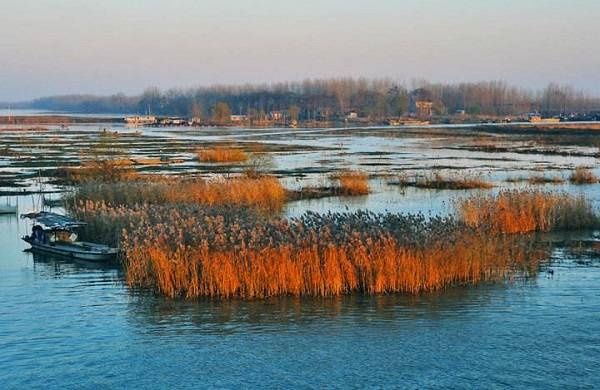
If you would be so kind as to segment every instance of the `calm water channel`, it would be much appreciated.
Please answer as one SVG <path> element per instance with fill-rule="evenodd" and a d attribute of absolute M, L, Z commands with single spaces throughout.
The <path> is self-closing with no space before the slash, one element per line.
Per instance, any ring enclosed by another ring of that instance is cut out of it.
<path fill-rule="evenodd" d="M 49 258 L 38 258 L 22 251 L 27 246 L 18 239 L 28 227 L 16 217 L 0 217 L 0 388 L 186 388 L 215 387 L 320 388 L 324 386 L 346 388 L 381 387 L 423 388 L 432 387 L 485 387 L 591 388 L 600 386 L 600 265 L 597 259 L 583 262 L 556 249 L 551 264 L 554 276 L 542 271 L 534 280 L 515 280 L 501 284 L 452 289 L 439 294 L 411 297 L 399 295 L 370 297 L 356 296 L 326 299 L 302 299 L 282 298 L 252 302 L 228 301 L 175 302 L 127 291 L 118 269 L 102 268 Z"/>

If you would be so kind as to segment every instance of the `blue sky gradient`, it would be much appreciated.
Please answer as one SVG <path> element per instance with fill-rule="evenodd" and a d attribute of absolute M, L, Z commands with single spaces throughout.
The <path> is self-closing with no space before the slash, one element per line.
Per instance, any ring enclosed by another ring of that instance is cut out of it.
<path fill-rule="evenodd" d="M 388 77 L 408 82 L 415 77 L 438 81 L 502 80 L 528 88 L 539 88 L 552 81 L 571 85 L 600 95 L 600 22 L 600 0 L 455 0 L 451 1 L 433 0 L 305 0 L 301 1 L 249 0 L 129 0 L 125 1 L 109 0 L 0 0 L 0 101 L 16 101 L 45 95 L 71 93 L 138 93 L 147 87 L 188 87 L 218 83 L 268 82 L 319 77 Z"/>

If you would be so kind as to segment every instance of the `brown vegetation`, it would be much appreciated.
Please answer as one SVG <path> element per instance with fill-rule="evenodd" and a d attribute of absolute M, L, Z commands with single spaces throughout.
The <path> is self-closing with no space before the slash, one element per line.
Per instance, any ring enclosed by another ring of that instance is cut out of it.
<path fill-rule="evenodd" d="M 573 172 L 569 178 L 569 181 L 573 184 L 581 185 L 582 184 L 592 184 L 598 182 L 598 177 L 589 169 L 585 167 L 577 167 Z"/>
<path fill-rule="evenodd" d="M 494 185 L 480 177 L 470 176 L 461 177 L 457 175 L 451 176 L 445 176 L 438 172 L 432 173 L 434 174 L 420 176 L 410 179 L 403 177 L 399 177 L 398 182 L 390 183 L 405 186 L 411 186 L 419 188 L 460 190 L 463 189 L 486 189 L 493 188 Z"/>
<path fill-rule="evenodd" d="M 111 183 L 125 181 L 135 180 L 139 178 L 139 174 L 135 170 L 131 161 L 127 159 L 109 159 L 105 160 L 97 160 L 84 162 L 80 167 L 61 168 L 60 173 L 65 177 L 67 181 L 75 183 L 88 183 L 92 182 Z"/>
<path fill-rule="evenodd" d="M 368 176 L 367 172 L 347 170 L 349 171 L 344 171 L 333 176 L 333 179 L 338 182 L 338 193 L 342 195 L 354 196 L 359 195 L 367 195 L 370 191 Z"/>
<path fill-rule="evenodd" d="M 561 177 L 559 176 L 555 176 L 551 177 L 534 175 L 535 176 L 530 176 L 527 180 L 529 184 L 559 184 L 564 183 L 565 180 Z"/>
<path fill-rule="evenodd" d="M 278 179 L 270 176 L 262 176 L 258 178 L 239 177 L 217 180 L 168 178 L 159 176 L 145 176 L 133 181 L 114 183 L 89 183 L 80 187 L 76 196 L 76 202 L 87 201 L 98 201 L 113 205 L 158 204 L 199 204 L 208 206 L 229 205 L 252 207 L 267 210 L 276 210 L 282 207 L 286 199 L 286 192 Z"/>
<path fill-rule="evenodd" d="M 541 260 L 548 256 L 547 252 L 528 238 L 514 233 L 595 227 L 599 222 L 589 202 L 582 197 L 533 191 L 505 191 L 495 195 L 479 195 L 456 202 L 457 217 L 427 217 L 423 215 L 377 214 L 367 212 L 315 214 L 309 212 L 298 218 L 288 219 L 268 216 L 245 207 L 249 202 L 230 198 L 235 185 L 255 186 L 253 179 L 239 178 L 217 190 L 205 181 L 184 181 L 171 179 L 82 187 L 78 200 L 70 206 L 74 215 L 88 223 L 83 235 L 113 245 L 120 244 L 127 282 L 131 287 L 147 289 L 169 297 L 227 297 L 260 298 L 278 295 L 311 296 L 327 296 L 351 293 L 376 294 L 398 292 L 411 294 L 442 289 L 450 286 L 500 280 L 515 272 L 535 273 Z M 207 201 L 205 191 L 220 193 Z"/>
<path fill-rule="evenodd" d="M 225 146 L 218 146 L 213 148 L 207 149 L 202 149 L 198 151 L 198 157 L 200 161 L 205 162 L 227 163 L 236 162 L 242 162 L 248 160 L 248 154 L 243 150 L 237 147 Z"/>
<path fill-rule="evenodd" d="M 230 297 L 259 298 L 278 295 L 325 296 L 353 293 L 376 294 L 397 292 L 416 293 L 441 289 L 449 286 L 501 279 L 515 271 L 536 272 L 538 263 L 546 254 L 518 236 L 499 236 L 492 239 L 487 232 L 470 229 L 451 218 L 435 218 L 428 220 L 421 215 L 375 214 L 364 212 L 320 215 L 308 213 L 297 219 L 261 218 L 240 210 L 219 210 L 188 207 L 167 209 L 163 206 L 109 207 L 102 203 L 88 202 L 77 207 L 77 215 L 87 221 L 97 236 L 123 228 L 125 232 L 122 241 L 127 281 L 131 287 L 149 289 L 170 297 Z"/>
<path fill-rule="evenodd" d="M 503 191 L 495 195 L 478 195 L 457 201 L 455 205 L 458 216 L 464 223 L 474 228 L 484 228 L 501 233 L 523 233 L 540 231 L 545 232 L 553 230 L 587 228 L 598 226 L 598 220 L 589 201 L 582 197 L 561 193 L 551 193 L 525 190 L 523 191 Z"/>

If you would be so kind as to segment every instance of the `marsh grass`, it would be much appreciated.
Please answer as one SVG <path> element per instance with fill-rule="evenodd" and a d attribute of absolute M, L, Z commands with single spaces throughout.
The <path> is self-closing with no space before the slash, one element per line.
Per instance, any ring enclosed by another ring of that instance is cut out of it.
<path fill-rule="evenodd" d="M 131 161 L 127 159 L 104 159 L 100 160 L 87 161 L 78 167 L 68 167 L 60 169 L 59 174 L 65 177 L 68 182 L 75 183 L 90 183 L 95 182 L 110 183 L 135 180 L 139 178 L 139 174 L 135 170 Z"/>
<path fill-rule="evenodd" d="M 534 275 L 540 261 L 548 255 L 545 251 L 519 236 L 498 236 L 492 239 L 487 232 L 470 228 L 451 218 L 426 218 L 422 215 L 380 214 L 365 212 L 317 214 L 307 213 L 297 219 L 271 218 L 252 214 L 242 209 L 210 209 L 187 206 L 175 208 L 162 206 L 113 207 L 97 202 L 88 202 L 77 207 L 77 216 L 89 222 L 90 234 L 102 235 L 111 240 L 119 239 L 112 232 L 122 229 L 121 243 L 127 283 L 133 288 L 148 289 L 167 297 L 260 298 L 279 295 L 308 296 L 328 296 L 353 293 L 380 294 L 397 292 L 415 294 L 454 286 L 502 279 L 515 272 Z"/>
<path fill-rule="evenodd" d="M 527 181 L 530 184 L 561 184 L 565 182 L 565 181 L 562 177 L 558 176 L 554 176 L 550 177 L 541 175 L 533 175 L 528 178 Z"/>
<path fill-rule="evenodd" d="M 464 190 L 465 189 L 489 189 L 494 187 L 493 183 L 485 180 L 480 176 L 459 176 L 458 174 L 452 175 L 444 175 L 438 172 L 433 173 L 414 177 L 415 178 L 399 177 L 398 182 L 393 184 L 397 184 L 401 186 L 408 186 L 420 188 L 435 189 Z"/>
<path fill-rule="evenodd" d="M 332 176 L 333 181 L 337 183 L 337 187 L 336 187 L 338 194 L 349 196 L 367 195 L 370 191 L 369 180 L 368 174 L 366 172 L 354 170 L 347 170 L 338 173 Z"/>
<path fill-rule="evenodd" d="M 593 184 L 598 182 L 598 177 L 589 169 L 585 167 L 581 166 L 574 170 L 568 180 L 573 184 L 579 185 L 586 184 Z"/>
<path fill-rule="evenodd" d="M 598 226 L 598 218 L 594 212 L 591 203 L 582 196 L 576 196 L 564 193 L 554 193 L 531 190 L 506 190 L 497 194 L 477 195 L 455 201 L 455 207 L 458 218 L 467 225 L 476 228 L 488 229 L 498 233 L 514 233 L 547 232 L 552 230 L 593 228 Z"/>
<path fill-rule="evenodd" d="M 199 178 L 187 179 L 148 175 L 131 181 L 100 183 L 90 183 L 80 186 L 71 203 L 91 201 L 105 202 L 114 206 L 144 204 L 196 204 L 208 206 L 235 205 L 256 208 L 266 210 L 278 210 L 282 208 L 286 200 L 286 192 L 279 180 L 274 177 L 264 175 L 256 178 L 252 178 L 243 176 L 210 180 Z"/>
<path fill-rule="evenodd" d="M 76 217 L 88 222 L 82 237 L 121 247 L 127 283 L 131 288 L 149 290 L 171 298 L 262 298 L 279 295 L 304 296 L 329 296 L 354 293 L 371 294 L 402 293 L 416 294 L 461 285 L 500 280 L 515 274 L 531 275 L 537 272 L 540 262 L 549 256 L 548 248 L 538 244 L 524 233 L 598 227 L 598 218 L 585 198 L 566 194 L 535 191 L 504 191 L 497 194 L 477 195 L 455 202 L 456 216 L 440 217 L 417 214 L 373 213 L 364 211 L 320 214 L 308 212 L 297 218 L 280 218 L 247 206 L 256 195 L 230 195 L 234 193 L 255 192 L 257 184 L 246 177 L 218 188 L 212 183 L 169 179 L 86 188 L 70 207 Z M 244 190 L 235 190 L 237 185 L 243 186 Z"/>
<path fill-rule="evenodd" d="M 248 154 L 242 149 L 238 147 L 232 146 L 216 146 L 212 148 L 200 149 L 197 153 L 199 161 L 203 162 L 220 163 L 229 163 L 244 162 L 248 160 L 249 158 Z"/>

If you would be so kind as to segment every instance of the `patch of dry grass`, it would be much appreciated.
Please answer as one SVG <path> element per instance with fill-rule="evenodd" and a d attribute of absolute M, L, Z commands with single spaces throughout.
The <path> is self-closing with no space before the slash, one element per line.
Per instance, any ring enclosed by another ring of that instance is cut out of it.
<path fill-rule="evenodd" d="M 529 190 L 522 190 L 510 191 L 506 190 L 494 195 L 478 195 L 456 201 L 455 206 L 459 219 L 473 228 L 484 228 L 500 233 L 514 233 L 545 232 L 553 230 L 590 228 L 598 225 L 598 219 L 593 210 L 590 202 L 582 196 L 576 196 L 564 193 L 552 193 Z"/>
<path fill-rule="evenodd" d="M 539 261 L 548 255 L 519 236 L 490 236 L 488 231 L 471 229 L 453 219 L 439 218 L 427 219 L 421 215 L 375 214 L 366 212 L 318 214 L 308 213 L 297 219 L 263 218 L 253 216 L 242 210 L 218 210 L 187 207 L 169 208 L 164 206 L 110 207 L 103 203 L 89 202 L 78 207 L 77 216 L 89 222 L 89 227 L 101 234 L 122 228 L 124 233 L 121 239 L 127 283 L 132 287 L 148 289 L 169 297 L 261 298 L 279 295 L 308 296 L 328 296 L 353 293 L 376 294 L 400 292 L 414 294 L 453 286 L 501 279 L 514 272 L 536 273 Z"/>
<path fill-rule="evenodd" d="M 564 183 L 565 180 L 562 177 L 558 176 L 553 176 L 551 177 L 539 175 L 533 175 L 528 178 L 527 181 L 530 184 L 559 184 Z"/>
<path fill-rule="evenodd" d="M 447 176 L 437 172 L 436 173 L 416 177 L 412 179 L 406 178 L 399 178 L 398 184 L 402 186 L 410 186 L 419 188 L 438 189 L 460 190 L 469 189 L 489 189 L 494 187 L 493 183 L 489 182 L 478 176 L 461 176 L 457 175 Z"/>
<path fill-rule="evenodd" d="M 352 170 L 346 170 L 348 171 L 343 171 L 333 176 L 333 178 L 338 184 L 338 192 L 342 195 L 351 196 L 366 195 L 370 193 L 369 178 L 367 172 Z"/>
<path fill-rule="evenodd" d="M 216 146 L 216 147 L 198 150 L 198 159 L 203 162 L 226 163 L 243 162 L 248 160 L 249 158 L 248 154 L 245 151 L 238 147 L 230 146 Z"/>
<path fill-rule="evenodd" d="M 598 182 L 598 177 L 589 169 L 585 167 L 581 166 L 575 169 L 569 178 L 569 181 L 573 184 L 581 185 L 584 184 L 593 184 Z"/>
<path fill-rule="evenodd" d="M 278 179 L 271 176 L 262 176 L 257 178 L 237 177 L 215 180 L 170 178 L 158 176 L 148 176 L 132 181 L 113 183 L 91 183 L 79 187 L 74 202 L 99 201 L 114 205 L 161 204 L 197 204 L 209 206 L 232 205 L 251 207 L 267 210 L 280 210 L 286 200 L 286 191 Z"/>
<path fill-rule="evenodd" d="M 80 167 L 61 168 L 61 173 L 65 176 L 68 181 L 75 183 L 89 183 L 93 182 L 102 183 L 110 183 L 135 180 L 139 179 L 139 175 L 134 168 L 132 162 L 127 159 L 109 159 L 105 160 L 97 160 L 84 162 Z"/>

